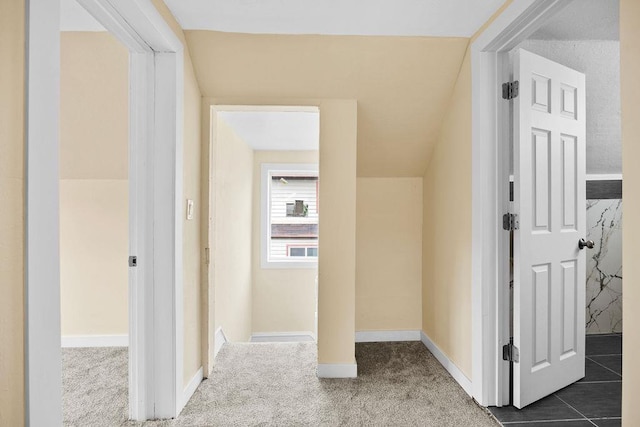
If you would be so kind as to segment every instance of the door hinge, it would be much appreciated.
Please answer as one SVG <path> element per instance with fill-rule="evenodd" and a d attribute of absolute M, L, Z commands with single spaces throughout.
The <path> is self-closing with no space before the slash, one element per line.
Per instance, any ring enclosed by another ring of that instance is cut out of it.
<path fill-rule="evenodd" d="M 517 347 L 511 342 L 511 343 L 504 345 L 502 348 L 503 355 L 502 358 L 505 361 L 513 362 L 515 363 L 519 363 L 519 351 Z"/>
<path fill-rule="evenodd" d="M 207 265 L 210 264 L 210 250 L 207 246 L 207 248 L 205 248 L 205 262 Z"/>
<path fill-rule="evenodd" d="M 503 215 L 503 229 L 509 231 L 515 230 L 519 229 L 519 221 L 518 216 L 519 215 L 515 214 L 508 213 Z"/>
<path fill-rule="evenodd" d="M 128 261 L 129 268 L 130 267 L 137 267 L 137 256 L 129 256 Z"/>
<path fill-rule="evenodd" d="M 519 81 L 513 81 L 515 82 L 511 82 L 503 83 L 502 88 L 502 98 L 508 100 L 509 100 L 513 99 L 517 97 L 519 93 Z"/>

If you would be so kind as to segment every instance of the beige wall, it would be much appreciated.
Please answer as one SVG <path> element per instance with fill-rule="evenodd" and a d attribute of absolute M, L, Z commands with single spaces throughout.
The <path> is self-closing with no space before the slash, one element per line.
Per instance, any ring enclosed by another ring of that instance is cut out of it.
<path fill-rule="evenodd" d="M 0 1 L 0 95 L 0 189 L 0 196 L 3 206 L 0 210 L 0 320 L 0 426 L 24 426 L 24 322 L 24 256 L 24 152 L 25 143 L 24 126 L 24 115 L 25 101 L 24 97 L 25 43 L 25 1 Z"/>
<path fill-rule="evenodd" d="M 105 32 L 62 32 L 61 37 L 61 64 L 60 207 L 61 319 L 61 335 L 128 335 L 128 270 L 126 262 L 128 249 L 128 51 L 113 36 Z"/>
<path fill-rule="evenodd" d="M 60 150 L 60 179 L 115 179 L 128 180 L 128 122 L 129 118 L 128 97 L 128 79 L 129 61 L 128 50 L 108 32 L 61 32 L 61 92 L 60 131 L 61 135 Z"/>
<path fill-rule="evenodd" d="M 186 199 L 194 200 L 194 214 L 192 220 L 186 220 L 186 213 L 183 218 L 183 291 L 184 299 L 183 303 L 184 311 L 184 385 L 186 386 L 202 365 L 201 352 L 201 321 L 202 317 L 201 304 L 201 265 L 203 261 L 204 254 L 201 236 L 201 211 L 202 207 L 201 188 L 202 177 L 201 156 L 201 96 L 193 68 L 186 50 L 185 57 L 184 103 L 183 188 L 183 205 L 186 211 Z"/>
<path fill-rule="evenodd" d="M 471 72 L 470 49 L 467 49 L 444 115 L 437 140 L 424 174 L 423 189 L 423 260 L 422 329 L 447 356 L 468 378 L 472 380 L 471 293 L 471 90 Z M 507 0 L 470 40 L 469 45 L 511 4 L 513 0 Z"/>
<path fill-rule="evenodd" d="M 640 358 L 640 329 L 636 329 L 640 323 L 640 311 L 636 305 L 640 305 L 640 265 L 638 261 L 640 254 L 637 244 L 640 238 L 640 172 L 636 162 L 640 157 L 640 146 L 638 142 L 640 133 L 640 82 L 638 78 L 640 74 L 640 3 L 636 0 L 621 0 L 620 7 L 621 75 L 622 99 L 621 98 L 624 185 L 623 192 L 624 203 L 623 214 L 626 219 L 623 229 L 623 274 L 624 278 L 623 321 L 625 328 L 623 344 L 623 406 L 622 410 L 623 426 L 630 427 L 640 425 L 640 406 L 637 401 L 640 394 L 640 367 L 637 362 Z"/>
<path fill-rule="evenodd" d="M 201 31 L 185 31 L 203 96 L 258 99 L 291 98 L 358 99 L 358 176 L 422 176 L 430 152 L 436 140 L 440 123 L 467 45 L 466 38 L 321 36 L 313 35 L 258 35 Z"/>
<path fill-rule="evenodd" d="M 202 266 L 204 259 L 204 250 L 202 238 L 202 177 L 201 112 L 201 93 L 192 62 L 191 55 L 182 30 L 163 0 L 151 0 L 153 4 L 180 40 L 184 46 L 184 101 L 183 182 L 183 205 L 186 211 L 186 199 L 194 200 L 194 218 L 186 221 L 186 213 L 183 218 L 183 284 L 184 336 L 184 362 L 183 379 L 185 387 L 203 365 L 202 354 L 202 289 Z"/>
<path fill-rule="evenodd" d="M 318 151 L 254 151 L 253 186 L 253 291 L 252 332 L 257 333 L 268 332 L 315 331 L 316 290 L 315 282 L 317 274 L 317 268 L 263 269 L 261 265 L 261 239 L 262 235 L 261 224 L 261 164 L 266 163 L 318 163 Z"/>
<path fill-rule="evenodd" d="M 214 299 L 215 327 L 214 331 L 221 327 L 229 341 L 248 341 L 251 335 L 252 285 L 252 220 L 253 198 L 253 150 L 222 120 L 218 118 L 216 126 L 216 136 L 213 142 L 214 176 L 213 182 L 214 196 L 212 203 L 214 211 L 213 220 L 213 245 L 211 254 L 215 291 Z"/>
<path fill-rule="evenodd" d="M 355 363 L 355 284 L 356 262 L 356 163 L 358 110 L 356 101 L 346 100 L 325 101 L 320 103 L 320 155 L 319 172 L 322 182 L 320 186 L 321 214 L 319 218 L 319 239 L 325 250 L 319 253 L 318 268 L 319 285 L 318 294 L 318 364 L 342 364 Z"/>
<path fill-rule="evenodd" d="M 61 271 L 61 326 L 62 336 L 77 335 L 128 335 L 128 270 L 126 262 L 128 250 L 128 180 L 90 180 L 74 179 L 60 181 L 60 241 Z"/>
<path fill-rule="evenodd" d="M 357 178 L 356 295 L 356 331 L 377 330 L 420 330 L 422 326 L 422 213 L 423 209 L 422 178 Z"/>
<path fill-rule="evenodd" d="M 427 335 L 464 373 L 467 377 L 471 378 L 471 181 L 471 72 L 469 54 L 464 61 L 443 122 L 438 144 L 433 153 L 424 177 L 423 261 L 422 328 Z"/>

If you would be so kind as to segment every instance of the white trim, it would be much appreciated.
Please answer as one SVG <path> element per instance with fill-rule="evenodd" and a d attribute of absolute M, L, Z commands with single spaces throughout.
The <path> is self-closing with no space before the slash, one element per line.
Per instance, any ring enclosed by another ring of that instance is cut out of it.
<path fill-rule="evenodd" d="M 586 180 L 589 181 L 593 181 L 612 180 L 622 180 L 624 175 L 620 174 L 587 174 L 586 176 Z"/>
<path fill-rule="evenodd" d="M 130 71 L 129 75 L 130 87 L 129 99 L 130 109 L 129 141 L 135 141 L 139 143 L 129 143 L 129 254 L 136 254 L 140 262 L 138 268 L 129 268 L 129 389 L 129 417 L 134 420 L 143 420 L 147 411 L 147 396 L 153 394 L 149 383 L 153 377 L 152 364 L 147 362 L 146 357 L 153 345 L 152 327 L 147 317 L 152 308 L 146 309 L 145 301 L 153 301 L 153 281 L 152 262 L 148 265 L 142 261 L 153 258 L 153 246 L 150 240 L 154 227 L 146 220 L 152 211 L 151 201 L 137 196 L 146 194 L 146 189 L 151 178 L 146 166 L 147 159 L 152 151 L 149 142 L 152 138 L 153 124 L 147 105 L 152 101 L 154 74 L 153 53 L 130 53 Z"/>
<path fill-rule="evenodd" d="M 130 418 L 141 421 L 151 418 L 171 418 L 177 416 L 182 408 L 183 344 L 182 309 L 182 197 L 183 49 L 180 40 L 149 0 L 78 0 L 88 11 L 126 46 L 130 53 L 130 201 L 130 249 L 138 258 L 138 266 L 129 270 L 130 293 L 129 398 Z M 26 321 L 25 346 L 27 425 L 61 424 L 61 405 L 60 322 L 59 303 L 58 200 L 58 181 L 59 47 L 59 1 L 35 0 L 28 2 L 27 161 Z"/>
<path fill-rule="evenodd" d="M 220 112 L 298 112 L 319 113 L 319 107 L 315 106 L 301 106 L 259 105 L 212 105 L 211 108 L 215 113 Z"/>
<path fill-rule="evenodd" d="M 508 234 L 501 230 L 501 216 L 509 210 L 509 193 L 508 146 L 506 127 L 502 126 L 507 112 L 500 96 L 499 84 L 509 75 L 507 53 L 534 32 L 551 16 L 569 4 L 573 0 L 518 0 L 505 9 L 471 45 L 472 95 L 472 290 L 472 369 L 474 373 L 473 396 L 482 406 L 501 406 L 508 403 L 508 364 L 502 361 L 498 350 L 508 339 L 508 317 L 504 311 L 509 298 L 502 283 L 508 283 Z"/>
<path fill-rule="evenodd" d="M 214 349 L 213 356 L 214 360 L 224 344 L 227 342 L 226 336 L 221 326 L 216 330 L 214 340 Z"/>
<path fill-rule="evenodd" d="M 24 347 L 25 351 L 25 426 L 62 425 L 62 402 L 60 328 L 59 187 L 59 126 L 60 70 L 59 2 L 48 0 L 31 0 L 26 2 L 25 15 L 25 87 L 25 159 L 26 163 L 25 202 L 25 327 Z M 1 286 L 22 286 L 18 282 Z"/>
<path fill-rule="evenodd" d="M 469 396 L 473 397 L 472 392 L 472 382 L 439 348 L 422 330 L 420 333 L 422 342 L 433 355 L 463 389 Z"/>
<path fill-rule="evenodd" d="M 287 331 L 285 332 L 260 332 L 252 333 L 251 337 L 259 337 L 263 338 L 268 337 L 285 337 L 302 336 L 306 336 L 313 337 L 313 332 L 309 331 Z"/>
<path fill-rule="evenodd" d="M 317 378 L 357 378 L 357 363 L 351 364 L 317 364 Z"/>
<path fill-rule="evenodd" d="M 316 341 L 316 339 L 313 332 L 309 331 L 293 331 L 291 332 L 265 332 L 253 333 L 250 338 L 250 342 L 257 342 L 255 343 L 264 342 L 310 342 L 309 337 L 312 341 Z"/>
<path fill-rule="evenodd" d="M 204 372 L 203 367 L 200 367 L 184 389 L 182 396 L 182 401 L 181 406 L 184 407 L 189 401 L 193 395 L 204 378 Z"/>
<path fill-rule="evenodd" d="M 318 267 L 317 259 L 314 261 L 308 261 L 306 257 L 304 261 L 297 260 L 285 261 L 268 261 L 268 244 L 271 237 L 271 229 L 269 225 L 269 215 L 271 208 L 269 197 L 269 182 L 268 175 L 270 170 L 303 171 L 309 171 L 319 173 L 319 165 L 314 163 L 261 163 L 261 202 L 260 206 L 261 226 L 260 230 L 261 252 L 261 269 L 314 269 Z"/>
<path fill-rule="evenodd" d="M 128 335 L 69 335 L 61 337 L 61 346 L 64 348 L 73 348 L 96 347 L 129 347 L 129 339 Z"/>
<path fill-rule="evenodd" d="M 421 341 L 421 330 L 394 330 L 392 331 L 356 331 L 355 336 L 355 343 L 380 342 L 390 342 L 413 341 Z"/>

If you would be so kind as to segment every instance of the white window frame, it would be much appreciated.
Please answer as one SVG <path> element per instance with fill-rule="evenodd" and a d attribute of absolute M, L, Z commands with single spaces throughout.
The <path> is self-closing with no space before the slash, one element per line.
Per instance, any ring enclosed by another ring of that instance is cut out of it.
<path fill-rule="evenodd" d="M 261 166 L 261 228 L 260 232 L 261 236 L 261 267 L 264 269 L 276 269 L 317 268 L 318 264 L 318 258 L 298 257 L 301 259 L 293 259 L 285 261 L 269 261 L 269 243 L 271 239 L 270 210 L 269 172 L 273 170 L 292 172 L 312 172 L 319 175 L 319 165 L 311 163 L 307 164 L 294 164 L 290 163 L 286 164 L 264 163 Z"/>
<path fill-rule="evenodd" d="M 287 249 L 288 255 L 289 257 L 293 257 L 295 259 L 317 259 L 317 256 L 309 256 L 308 253 L 309 249 L 318 249 L 318 245 L 302 244 L 298 244 L 296 245 L 287 245 Z M 305 251 L 305 255 L 303 256 L 297 256 L 291 255 L 291 249 L 304 249 Z"/>

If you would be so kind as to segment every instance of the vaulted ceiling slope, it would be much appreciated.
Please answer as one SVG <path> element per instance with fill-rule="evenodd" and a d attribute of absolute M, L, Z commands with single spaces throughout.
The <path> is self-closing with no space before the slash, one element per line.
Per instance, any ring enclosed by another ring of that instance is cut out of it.
<path fill-rule="evenodd" d="M 203 30 L 260 34 L 314 34 L 337 35 L 369 35 L 471 37 L 478 29 L 502 4 L 505 0 L 258 0 L 164 0 L 184 29 Z"/>
<path fill-rule="evenodd" d="M 248 104 L 266 99 L 315 99 L 319 98 L 354 99 L 358 100 L 358 176 L 422 176 L 437 138 L 444 112 L 448 105 L 468 43 L 467 38 L 317 36 L 305 35 L 256 35 L 227 33 L 208 31 L 184 31 L 203 96 L 221 99 L 236 99 Z"/>

